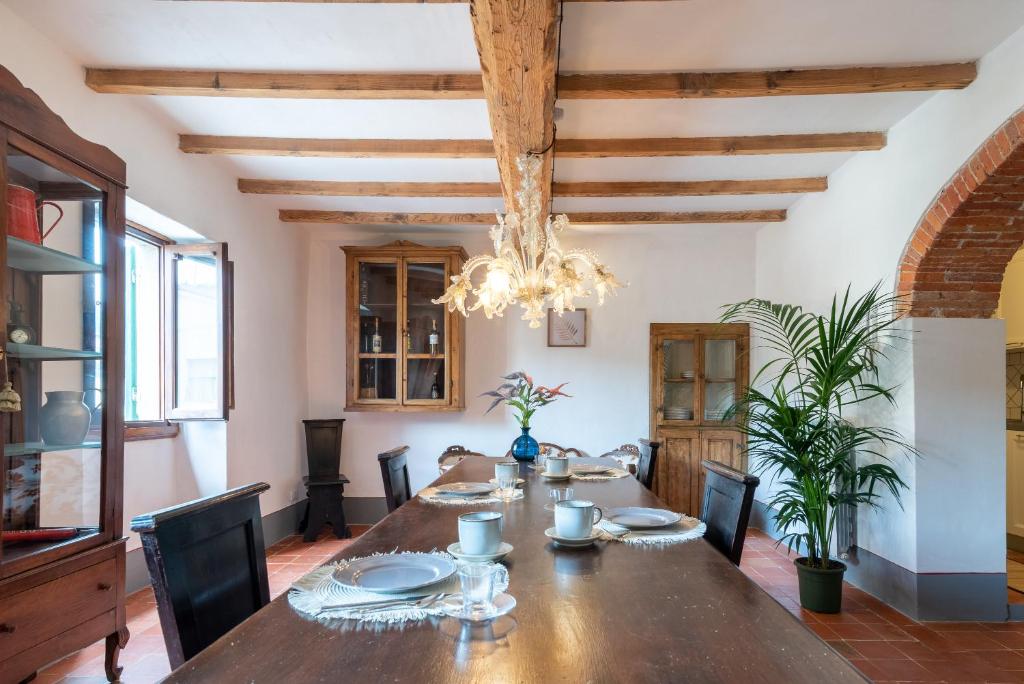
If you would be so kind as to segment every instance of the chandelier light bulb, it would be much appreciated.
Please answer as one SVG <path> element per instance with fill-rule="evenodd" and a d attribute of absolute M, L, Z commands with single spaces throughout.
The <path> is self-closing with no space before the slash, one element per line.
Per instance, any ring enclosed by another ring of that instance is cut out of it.
<path fill-rule="evenodd" d="M 489 233 L 494 246 L 494 255 L 477 255 L 466 262 L 461 273 L 451 277 L 451 283 L 444 294 L 432 303 L 447 305 L 449 311 L 457 310 L 465 316 L 471 311 L 482 308 L 486 317 L 501 316 L 509 305 L 518 304 L 523 310 L 522 319 L 528 321 L 531 328 L 539 328 L 547 305 L 560 315 L 567 310 L 575 310 L 575 299 L 591 295 L 586 282 L 591 281 L 600 306 L 607 294 L 623 286 L 592 251 L 579 249 L 562 250 L 557 236 L 570 224 L 565 214 L 542 217 L 541 196 L 537 180 L 543 163 L 540 157 L 524 155 L 516 159 L 522 185 L 516 194 L 517 208 L 503 215 L 499 214 Z M 472 274 L 481 267 L 486 267 L 486 275 L 479 287 L 473 289 Z M 470 291 L 477 300 L 467 308 L 466 303 Z"/>

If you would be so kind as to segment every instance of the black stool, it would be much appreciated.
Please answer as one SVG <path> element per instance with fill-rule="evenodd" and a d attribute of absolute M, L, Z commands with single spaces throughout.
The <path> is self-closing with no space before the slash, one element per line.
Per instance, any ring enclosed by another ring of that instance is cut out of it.
<path fill-rule="evenodd" d="M 307 491 L 307 503 L 305 513 L 300 525 L 300 532 L 304 532 L 304 542 L 314 542 L 324 524 L 330 522 L 337 538 L 346 539 L 352 537 L 346 522 L 343 507 L 344 485 L 350 481 L 340 472 L 341 444 L 344 419 L 334 419 L 304 420 L 307 447 L 308 475 L 302 479 Z"/>

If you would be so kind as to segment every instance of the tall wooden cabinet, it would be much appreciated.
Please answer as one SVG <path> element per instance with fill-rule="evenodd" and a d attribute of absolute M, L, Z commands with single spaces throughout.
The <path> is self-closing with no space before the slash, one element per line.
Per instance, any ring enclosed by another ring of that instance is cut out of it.
<path fill-rule="evenodd" d="M 122 536 L 123 464 L 123 256 L 125 164 L 108 149 L 81 139 L 31 91 L 0 66 L 0 186 L 6 193 L 0 205 L 0 314 L 3 318 L 0 367 L 21 399 L 20 410 L 0 413 L 4 447 L 0 463 L 0 533 L 0 683 L 20 682 L 51 661 L 106 637 L 106 674 L 112 682 L 118 676 L 117 656 L 127 639 L 124 595 L 125 541 Z"/>
<path fill-rule="evenodd" d="M 347 347 L 347 411 L 455 411 L 464 409 L 464 316 L 432 301 L 444 294 L 452 275 L 460 273 L 467 256 L 462 247 L 427 247 L 403 240 L 376 247 L 345 247 L 347 275 L 346 335 Z"/>
<path fill-rule="evenodd" d="M 661 442 L 654 484 L 655 493 L 677 510 L 695 516 L 699 515 L 704 483 L 703 458 L 717 461 L 744 470 L 743 438 L 726 412 L 743 393 L 749 381 L 749 327 L 745 324 L 679 324 L 653 323 L 650 329 L 650 372 L 651 386 L 650 415 L 652 439 Z"/>

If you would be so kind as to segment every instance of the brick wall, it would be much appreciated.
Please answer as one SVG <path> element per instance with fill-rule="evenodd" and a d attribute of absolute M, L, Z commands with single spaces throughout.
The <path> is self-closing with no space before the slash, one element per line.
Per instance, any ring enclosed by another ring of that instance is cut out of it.
<path fill-rule="evenodd" d="M 958 171 L 940 192 L 919 223 L 907 245 L 900 265 L 897 290 L 908 297 L 911 316 L 957 318 L 989 318 L 997 308 L 1004 272 L 1010 260 L 1024 242 L 1024 110 L 1020 110 L 993 134 Z"/>

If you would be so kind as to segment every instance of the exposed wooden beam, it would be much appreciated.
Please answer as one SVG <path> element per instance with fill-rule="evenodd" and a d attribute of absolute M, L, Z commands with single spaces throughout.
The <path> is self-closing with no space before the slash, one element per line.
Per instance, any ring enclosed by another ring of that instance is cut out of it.
<path fill-rule="evenodd" d="M 819 192 L 827 189 L 827 177 L 812 177 L 808 178 L 794 178 L 755 180 L 662 181 L 569 182 L 554 182 L 553 195 L 559 197 L 655 197 L 775 194 Z"/>
<path fill-rule="evenodd" d="M 853 132 L 812 134 L 673 138 L 562 139 L 556 141 L 554 151 L 556 158 L 714 156 L 860 151 L 883 149 L 887 135 L 882 132 Z M 348 139 L 282 138 L 198 135 L 181 134 L 179 147 L 187 153 L 271 156 L 372 158 L 494 158 L 493 144 L 490 140 L 470 139 Z"/>
<path fill-rule="evenodd" d="M 820 192 L 827 189 L 827 178 L 821 177 L 755 180 L 663 181 L 553 182 L 553 195 L 560 197 L 656 197 L 772 194 Z M 501 195 L 500 185 L 496 183 L 466 182 L 356 182 L 285 180 L 238 179 L 238 188 L 242 193 L 281 195 L 354 196 L 423 197 L 497 197 Z"/>
<path fill-rule="evenodd" d="M 569 222 L 577 224 L 614 225 L 633 224 L 676 224 L 709 223 L 781 222 L 786 220 L 786 209 L 772 210 L 708 211 L 680 212 L 567 212 Z"/>
<path fill-rule="evenodd" d="M 284 195 L 351 196 L 405 197 L 485 197 L 492 198 L 501 196 L 500 183 L 474 182 L 348 182 L 324 181 L 238 179 L 238 188 L 242 193 Z"/>
<path fill-rule="evenodd" d="M 179 146 L 182 151 L 190 153 L 272 156 L 370 158 L 494 158 L 494 149 L 491 140 L 371 139 L 340 139 L 284 138 L 194 135 L 184 134 L 179 136 Z"/>
<path fill-rule="evenodd" d="M 966 88 L 976 77 L 976 66 L 973 62 L 916 66 L 886 67 L 864 67 L 762 71 L 656 73 L 625 73 L 619 74 L 597 73 L 563 74 L 558 77 L 558 94 L 560 99 L 647 99 L 755 97 L 764 96 L 842 94 L 934 90 Z"/>
<path fill-rule="evenodd" d="M 203 96 L 361 99 L 481 99 L 483 95 L 480 75 L 471 73 L 428 74 L 412 73 L 296 73 L 86 68 L 86 84 L 99 93 Z"/>
<path fill-rule="evenodd" d="M 976 65 L 972 63 L 913 66 L 785 70 L 777 71 L 565 74 L 558 76 L 558 96 L 563 99 L 643 99 L 716 98 L 919 91 L 965 88 L 976 78 Z M 464 73 L 431 74 L 417 73 L 297 73 L 87 68 L 86 83 L 97 92 L 125 94 L 362 99 L 479 99 L 488 96 L 480 74 Z M 547 21 L 557 10 L 553 0 L 516 3 L 511 0 L 474 0 L 474 26 L 485 22 L 500 33 L 483 34 L 484 42 L 479 42 L 485 27 L 476 30 L 485 79 L 495 81 L 490 99 L 504 95 L 512 99 L 495 101 L 505 118 L 513 114 L 504 110 L 523 110 L 522 117 L 533 107 L 528 96 L 534 92 L 553 110 L 554 46 L 558 37 Z M 487 12 L 491 5 L 498 7 L 517 4 L 504 14 Z M 516 62 L 516 55 L 525 59 L 530 51 L 535 52 L 528 61 Z M 526 31 L 520 35 L 512 27 Z"/>
<path fill-rule="evenodd" d="M 301 210 L 279 210 L 279 217 L 282 222 L 375 225 L 486 225 L 495 223 L 495 214 L 481 213 L 410 213 Z M 787 210 L 712 211 L 692 212 L 580 212 L 567 214 L 570 222 L 577 224 L 607 225 L 612 224 L 660 224 L 770 222 L 785 221 Z"/>
<path fill-rule="evenodd" d="M 555 146 L 555 158 L 657 157 L 753 155 L 880 150 L 885 146 L 887 135 L 883 132 L 840 133 L 674 138 L 562 139 L 557 140 Z"/>
<path fill-rule="evenodd" d="M 555 95 L 560 6 L 558 0 L 471 0 L 470 11 L 479 58 L 493 141 L 506 207 L 513 207 L 521 181 L 516 159 L 528 153 L 539 153 L 542 163 L 538 181 L 542 211 L 546 210 L 550 201 L 553 155 Z"/>

